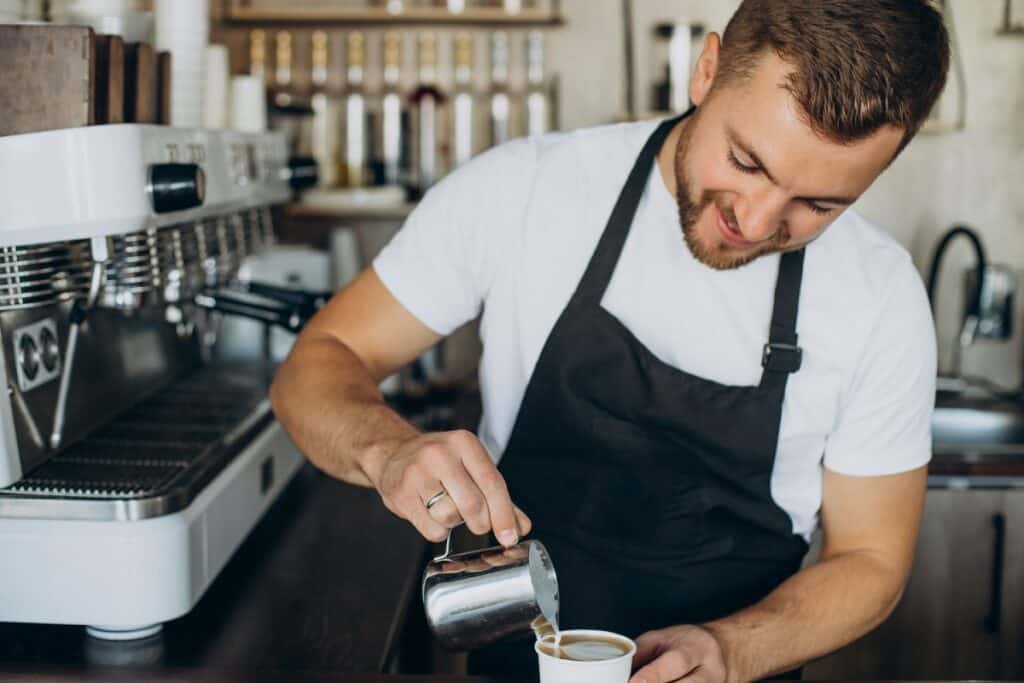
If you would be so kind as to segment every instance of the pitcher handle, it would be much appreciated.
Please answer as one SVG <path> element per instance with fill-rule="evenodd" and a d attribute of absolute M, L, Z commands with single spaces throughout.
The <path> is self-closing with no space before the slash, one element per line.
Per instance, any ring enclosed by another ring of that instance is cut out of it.
<path fill-rule="evenodd" d="M 448 531 L 445 543 L 445 548 L 442 554 L 433 558 L 433 562 L 442 562 L 450 560 L 452 540 L 452 534 L 454 530 L 465 523 L 464 520 L 460 520 L 455 526 L 449 528 Z"/>

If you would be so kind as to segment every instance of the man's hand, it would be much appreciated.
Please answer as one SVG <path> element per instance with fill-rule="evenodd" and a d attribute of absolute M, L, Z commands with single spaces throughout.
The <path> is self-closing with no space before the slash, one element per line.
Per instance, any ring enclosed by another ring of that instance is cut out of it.
<path fill-rule="evenodd" d="M 698 626 L 684 625 L 648 632 L 637 638 L 637 650 L 634 660 L 634 666 L 639 667 L 628 683 L 664 683 L 681 680 L 697 683 L 719 683 L 726 680 L 726 669 L 721 648 L 711 632 Z"/>
<path fill-rule="evenodd" d="M 505 481 L 480 441 L 470 431 L 454 431 L 422 434 L 400 443 L 384 458 L 372 481 L 389 510 L 412 523 L 426 539 L 435 542 L 443 541 L 449 530 L 464 520 L 471 533 L 482 535 L 493 530 L 498 541 L 505 546 L 512 546 L 531 530 L 531 521 L 511 500 Z M 447 493 L 428 510 L 425 504 L 439 492 Z"/>

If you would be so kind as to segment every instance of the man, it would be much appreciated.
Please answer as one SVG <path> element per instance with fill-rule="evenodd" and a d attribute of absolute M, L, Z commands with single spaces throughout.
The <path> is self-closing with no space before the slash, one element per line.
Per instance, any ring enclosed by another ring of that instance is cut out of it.
<path fill-rule="evenodd" d="M 913 264 L 901 246 L 848 209 L 916 133 L 943 87 L 949 57 L 942 17 L 923 0 L 745 0 L 723 34 L 707 37 L 690 88 L 695 111 L 675 120 L 604 127 L 512 143 L 479 157 L 434 188 L 370 269 L 336 297 L 302 334 L 271 389 L 276 412 L 316 466 L 339 478 L 378 489 L 387 507 L 436 542 L 458 521 L 509 546 L 532 529 L 552 554 L 561 588 L 561 627 L 607 628 L 639 639 L 633 682 L 750 680 L 788 672 L 857 638 L 879 624 L 894 609 L 909 571 L 924 497 L 935 373 L 935 346 L 929 307 Z M 420 433 L 383 403 L 376 384 L 481 310 L 483 420 L 479 432 Z M 532 671 L 536 665 L 529 643 L 509 643 L 472 656 L 476 672 Z M 820 521 L 824 542 L 821 561 L 801 571 L 807 540 Z"/>

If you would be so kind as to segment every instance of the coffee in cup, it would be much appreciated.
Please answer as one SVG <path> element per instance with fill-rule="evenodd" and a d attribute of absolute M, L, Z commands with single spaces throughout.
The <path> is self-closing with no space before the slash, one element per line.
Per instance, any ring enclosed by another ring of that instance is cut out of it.
<path fill-rule="evenodd" d="M 558 633 L 557 637 L 540 638 L 535 644 L 535 650 L 539 658 L 540 678 L 541 683 L 571 683 L 585 680 L 589 683 L 627 683 L 630 677 L 633 657 L 636 650 L 635 643 L 626 637 L 611 632 L 590 630 L 569 630 Z"/>
<path fill-rule="evenodd" d="M 555 658 L 576 661 L 602 661 L 621 657 L 629 653 L 631 648 L 631 643 L 620 636 L 588 635 L 569 632 L 561 635 L 558 639 L 552 638 L 541 638 L 539 647 L 540 651 Z"/>

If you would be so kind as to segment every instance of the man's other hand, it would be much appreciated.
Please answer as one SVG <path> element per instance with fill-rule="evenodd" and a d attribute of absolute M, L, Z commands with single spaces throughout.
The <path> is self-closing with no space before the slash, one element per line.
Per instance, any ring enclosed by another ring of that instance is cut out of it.
<path fill-rule="evenodd" d="M 636 639 L 637 651 L 634 658 L 635 672 L 628 683 L 665 683 L 679 680 L 696 683 L 720 683 L 726 680 L 726 671 L 721 648 L 711 632 L 698 626 L 684 625 L 648 632 Z"/>

